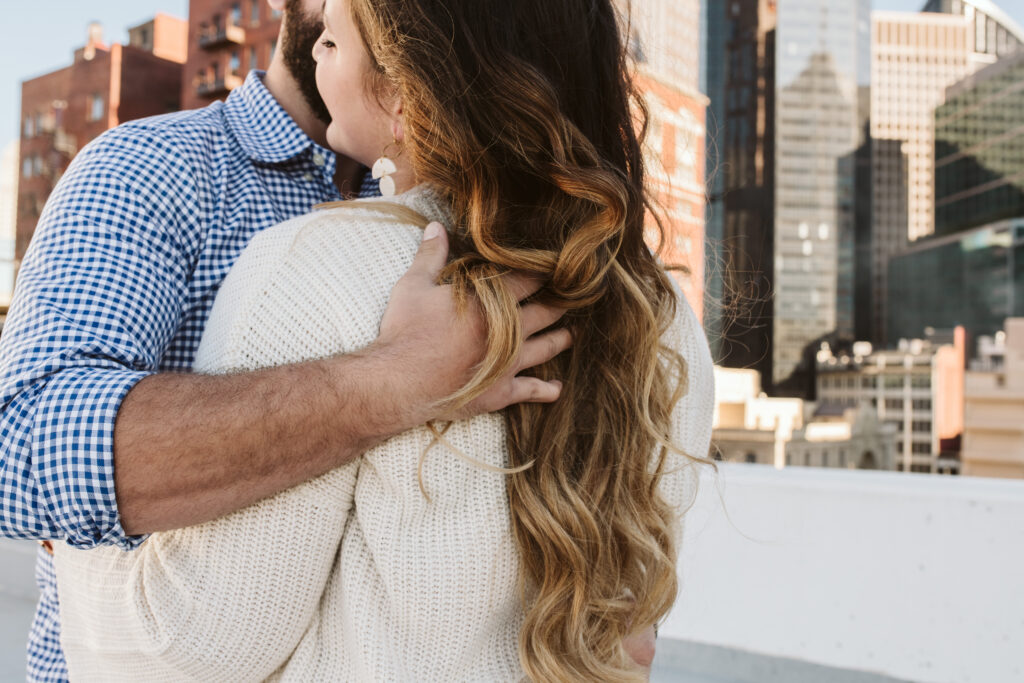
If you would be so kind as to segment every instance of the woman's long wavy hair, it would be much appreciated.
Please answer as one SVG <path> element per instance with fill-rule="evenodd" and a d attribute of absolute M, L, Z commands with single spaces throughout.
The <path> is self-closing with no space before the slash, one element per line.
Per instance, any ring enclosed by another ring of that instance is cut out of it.
<path fill-rule="evenodd" d="M 668 505 L 657 492 L 670 448 L 671 409 L 685 391 L 685 363 L 660 342 L 675 315 L 676 295 L 666 273 L 645 244 L 645 226 L 664 236 L 646 188 L 642 145 L 648 113 L 633 84 L 620 19 L 611 0 L 350 0 L 354 18 L 375 66 L 367 84 L 374 92 L 402 98 L 406 149 L 418 180 L 436 186 L 454 208 L 455 226 L 450 238 L 452 258 L 440 279 L 453 285 L 462 306 L 475 294 L 490 325 L 486 355 L 472 381 L 450 400 L 464 406 L 511 369 L 522 343 L 517 301 L 500 276 L 514 270 L 538 274 L 548 283 L 533 299 L 569 309 L 561 324 L 573 330 L 574 348 L 534 371 L 537 376 L 563 380 L 562 397 L 552 405 L 522 404 L 506 410 L 511 468 L 534 464 L 508 478 L 512 522 L 520 553 L 525 621 L 520 636 L 520 658 L 526 674 L 535 681 L 636 679 L 637 669 L 623 649 L 623 639 L 639 626 L 655 623 L 669 611 L 677 592 L 674 529 L 680 511 Z"/>

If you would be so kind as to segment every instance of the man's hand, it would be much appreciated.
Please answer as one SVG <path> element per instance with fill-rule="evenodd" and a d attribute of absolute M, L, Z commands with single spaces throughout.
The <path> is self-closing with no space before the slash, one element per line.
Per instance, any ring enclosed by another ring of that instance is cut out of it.
<path fill-rule="evenodd" d="M 644 670 L 648 679 L 655 654 L 656 646 L 656 635 L 653 625 L 627 637 L 624 642 L 624 646 L 627 652 L 637 664 L 640 668 Z"/>
<path fill-rule="evenodd" d="M 377 343 L 359 352 L 245 373 L 214 375 L 161 373 L 141 380 L 125 397 L 115 422 L 114 453 L 118 510 L 124 530 L 133 535 L 199 524 L 230 513 L 340 466 L 387 438 L 433 419 L 450 419 L 495 411 L 517 402 L 552 402 L 559 397 L 561 383 L 516 376 L 519 371 L 544 363 L 571 345 L 571 335 L 564 331 L 539 333 L 560 318 L 563 311 L 532 304 L 520 308 L 526 340 L 513 370 L 469 406 L 465 415 L 438 415 L 430 408 L 467 384 L 484 353 L 486 326 L 477 306 L 464 316 L 457 315 L 451 289 L 434 284 L 447 259 L 448 242 L 444 232 L 423 244 L 413 264 L 394 289 Z M 541 282 L 511 275 L 508 284 L 521 300 L 539 289 Z"/>
<path fill-rule="evenodd" d="M 470 380 L 476 367 L 483 357 L 486 343 L 486 325 L 479 307 L 470 305 L 466 315 L 458 316 L 451 287 L 435 283 L 448 258 L 448 236 L 440 224 L 432 223 L 426 229 L 423 242 L 411 267 L 396 285 L 382 321 L 376 347 L 385 352 L 404 368 L 413 394 L 423 406 L 428 406 L 454 393 Z M 564 310 L 538 304 L 527 304 L 520 309 L 524 339 L 521 352 L 511 371 L 458 415 L 434 415 L 424 412 L 412 418 L 412 425 L 432 419 L 455 419 L 500 410 L 510 405 L 525 402 L 551 403 L 559 398 L 562 382 L 519 376 L 522 371 L 545 363 L 570 347 L 572 343 L 571 333 L 564 329 L 542 332 L 561 318 Z M 520 274 L 508 274 L 506 283 L 520 302 L 544 286 L 538 279 Z"/>

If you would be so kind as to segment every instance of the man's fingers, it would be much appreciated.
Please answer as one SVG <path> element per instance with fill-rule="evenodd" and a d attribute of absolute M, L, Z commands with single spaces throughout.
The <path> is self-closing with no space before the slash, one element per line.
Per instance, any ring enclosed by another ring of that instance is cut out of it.
<path fill-rule="evenodd" d="M 521 307 L 520 312 L 524 337 L 528 338 L 552 325 L 557 321 L 566 313 L 566 309 L 540 304 L 528 304 Z"/>
<path fill-rule="evenodd" d="M 512 382 L 512 388 L 509 405 L 521 403 L 552 403 L 559 398 L 562 388 L 562 383 L 556 380 L 546 381 L 531 377 L 515 377 Z"/>
<path fill-rule="evenodd" d="M 419 279 L 427 280 L 431 284 L 436 283 L 438 276 L 447 262 L 448 254 L 448 241 L 446 231 L 440 223 L 429 223 L 425 230 L 422 243 L 407 273 Z"/>
<path fill-rule="evenodd" d="M 523 345 L 517 368 L 517 372 L 538 366 L 552 359 L 572 346 L 573 339 L 570 331 L 566 329 L 559 329 L 530 338 Z"/>
<path fill-rule="evenodd" d="M 521 301 L 532 295 L 541 289 L 545 285 L 545 280 L 533 275 L 517 271 L 508 273 L 502 276 L 509 291 L 516 297 L 517 301 Z"/>
<path fill-rule="evenodd" d="M 652 665 L 656 652 L 656 633 L 654 627 L 650 626 L 629 636 L 624 640 L 623 644 L 626 651 L 640 668 L 649 672 Z"/>

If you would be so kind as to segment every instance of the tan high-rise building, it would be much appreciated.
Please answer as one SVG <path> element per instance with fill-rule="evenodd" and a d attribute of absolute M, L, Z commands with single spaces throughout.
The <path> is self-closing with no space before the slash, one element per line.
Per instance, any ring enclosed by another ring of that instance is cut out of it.
<path fill-rule="evenodd" d="M 979 358 L 972 362 L 970 370 L 966 373 L 964 431 L 962 458 L 962 471 L 963 475 L 1024 479 L 1024 422 L 1020 419 L 1024 412 L 1024 319 L 1017 318 L 1006 321 L 1006 330 L 994 337 L 982 337 L 979 341 Z"/>
<path fill-rule="evenodd" d="M 990 2 L 958 0 L 951 4 L 935 0 L 922 13 L 872 12 L 871 130 L 873 167 L 871 256 L 871 340 L 878 344 L 892 343 L 887 327 L 888 260 L 906 247 L 907 243 L 935 233 L 935 159 L 934 110 L 944 102 L 947 88 L 1014 49 L 1024 37 L 1017 26 Z"/>
<path fill-rule="evenodd" d="M 886 316 L 887 271 L 890 258 L 904 249 L 908 242 L 932 234 L 934 230 L 934 109 L 943 102 L 945 89 L 973 71 L 989 56 L 974 55 L 970 20 L 963 16 L 932 13 L 873 12 L 872 17 L 872 52 L 871 132 L 873 165 L 871 264 L 871 340 L 879 345 L 887 343 Z"/>

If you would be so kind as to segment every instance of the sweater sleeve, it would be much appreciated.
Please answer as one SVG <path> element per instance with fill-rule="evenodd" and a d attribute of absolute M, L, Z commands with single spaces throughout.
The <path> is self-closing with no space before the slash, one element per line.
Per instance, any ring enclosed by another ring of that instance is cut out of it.
<path fill-rule="evenodd" d="M 709 454 L 715 401 L 713 363 L 705 334 L 693 310 L 676 285 L 677 310 L 675 319 L 663 338 L 664 345 L 678 352 L 685 359 L 685 372 L 683 377 L 685 393 L 673 409 L 671 420 L 672 444 L 682 449 L 689 456 L 704 458 Z M 676 535 L 677 548 L 681 542 L 684 515 L 695 500 L 699 476 L 698 465 L 683 455 L 670 451 L 667 456 L 660 490 L 666 501 L 678 510 L 679 518 Z M 679 373 L 670 364 L 672 381 L 679 380 Z"/>
<path fill-rule="evenodd" d="M 65 546 L 55 550 L 64 647 L 71 680 L 134 681 L 253 681 L 266 679 L 287 660 L 313 618 L 336 557 L 353 498 L 358 461 L 214 522 L 174 531 L 154 534 L 133 553 L 110 547 L 84 551 Z M 296 305 L 292 283 L 277 278 L 293 231 L 279 226 L 255 238 L 222 285 L 200 347 L 196 370 L 209 373 L 249 370 L 332 354 L 337 341 L 328 327 L 313 333 L 305 322 L 310 312 Z M 301 329 L 303 345 L 290 343 Z"/>

